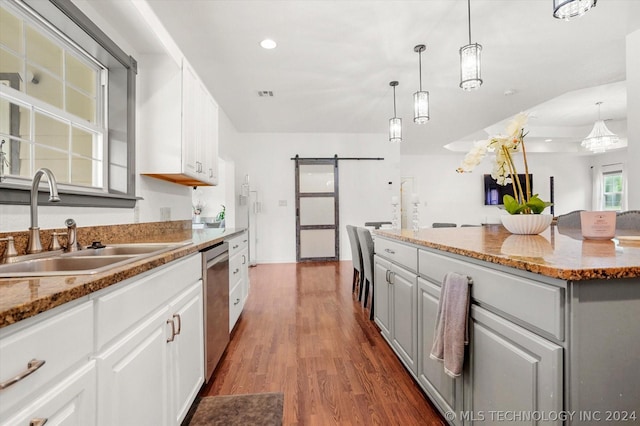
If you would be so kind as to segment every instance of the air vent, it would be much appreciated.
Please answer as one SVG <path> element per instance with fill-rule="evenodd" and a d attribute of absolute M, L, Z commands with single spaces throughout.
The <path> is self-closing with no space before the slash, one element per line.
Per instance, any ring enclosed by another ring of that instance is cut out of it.
<path fill-rule="evenodd" d="M 272 97 L 274 96 L 273 91 L 265 90 L 261 91 L 258 91 L 258 95 L 261 97 Z"/>

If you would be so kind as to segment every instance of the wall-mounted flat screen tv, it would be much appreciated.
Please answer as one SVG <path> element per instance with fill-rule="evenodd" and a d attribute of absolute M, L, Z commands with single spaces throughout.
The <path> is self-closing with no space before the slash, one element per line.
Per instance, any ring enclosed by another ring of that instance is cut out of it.
<path fill-rule="evenodd" d="M 492 178 L 490 174 L 484 174 L 484 205 L 503 205 L 503 198 L 506 194 L 514 196 L 513 185 L 509 184 L 505 186 L 499 185 L 496 180 Z M 518 178 L 521 184 L 523 191 L 525 191 L 525 174 L 519 174 Z M 534 194 L 533 189 L 533 179 L 532 174 L 529 174 L 529 178 L 532 194 Z"/>

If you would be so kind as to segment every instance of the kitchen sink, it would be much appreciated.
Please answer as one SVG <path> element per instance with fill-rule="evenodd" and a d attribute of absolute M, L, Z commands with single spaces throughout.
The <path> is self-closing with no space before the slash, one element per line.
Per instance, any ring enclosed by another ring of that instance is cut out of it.
<path fill-rule="evenodd" d="M 189 244 L 191 241 L 179 243 L 146 243 L 118 244 L 110 245 L 100 248 L 90 248 L 68 253 L 57 252 L 53 254 L 40 253 L 36 258 L 32 255 L 24 256 L 26 260 L 19 260 L 12 263 L 0 265 L 0 278 L 6 278 L 36 276 L 77 275 L 84 275 L 100 273 L 112 268 L 152 256 Z"/>
<path fill-rule="evenodd" d="M 120 244 L 108 245 L 102 248 L 89 248 L 73 252 L 63 254 L 64 257 L 95 257 L 119 255 L 130 255 L 157 254 L 178 247 L 180 244 L 170 243 L 132 243 L 130 244 Z"/>

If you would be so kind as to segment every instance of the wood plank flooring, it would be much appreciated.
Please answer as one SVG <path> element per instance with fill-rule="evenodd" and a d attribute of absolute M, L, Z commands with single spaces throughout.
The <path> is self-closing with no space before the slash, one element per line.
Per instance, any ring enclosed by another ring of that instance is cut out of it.
<path fill-rule="evenodd" d="M 250 268 L 251 289 L 249 298 L 227 349 L 210 382 L 202 391 L 201 395 L 220 395 L 271 392 L 284 392 L 284 425 L 442 425 L 446 424 L 385 342 L 374 323 L 368 320 L 369 311 L 363 309 L 351 292 L 353 264 L 347 261 L 291 264 L 265 264 Z"/>

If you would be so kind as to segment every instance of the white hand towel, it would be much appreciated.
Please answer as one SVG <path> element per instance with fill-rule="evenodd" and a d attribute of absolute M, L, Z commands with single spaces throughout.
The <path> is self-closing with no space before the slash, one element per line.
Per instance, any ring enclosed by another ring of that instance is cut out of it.
<path fill-rule="evenodd" d="M 464 362 L 465 347 L 468 343 L 468 322 L 470 298 L 469 283 L 468 277 L 450 271 L 443 280 L 436 322 L 434 339 L 430 355 L 432 359 L 443 361 L 445 373 L 452 377 L 459 377 L 462 371 Z"/>

